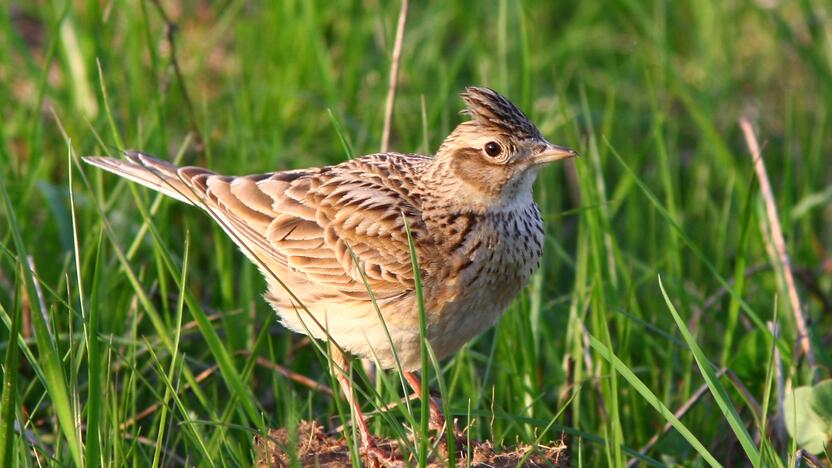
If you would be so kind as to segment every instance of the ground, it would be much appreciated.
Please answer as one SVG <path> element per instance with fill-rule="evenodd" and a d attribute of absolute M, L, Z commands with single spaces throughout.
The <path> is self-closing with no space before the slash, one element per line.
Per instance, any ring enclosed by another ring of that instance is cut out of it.
<path fill-rule="evenodd" d="M 299 465 L 331 468 L 348 467 L 352 466 L 347 440 L 339 433 L 331 434 L 326 432 L 321 425 L 313 421 L 301 421 L 295 429 L 297 444 L 295 463 L 291 454 L 292 439 L 295 435 L 285 428 L 271 430 L 268 436 L 255 436 L 256 467 L 269 467 Z M 565 440 L 561 439 L 550 444 L 534 446 L 523 444 L 510 448 L 495 449 L 490 442 L 471 441 L 470 451 L 462 450 L 457 460 L 458 465 L 469 466 L 466 459 L 468 451 L 471 457 L 470 466 L 477 467 L 515 467 L 522 461 L 522 466 L 531 467 L 547 466 L 564 467 L 570 466 Z M 397 441 L 383 438 L 376 441 L 384 451 L 396 454 L 388 466 L 403 467 L 416 464 L 415 460 L 403 459 L 399 453 Z M 447 467 L 447 447 L 443 442 L 437 448 L 437 454 L 431 458 L 428 467 Z"/>

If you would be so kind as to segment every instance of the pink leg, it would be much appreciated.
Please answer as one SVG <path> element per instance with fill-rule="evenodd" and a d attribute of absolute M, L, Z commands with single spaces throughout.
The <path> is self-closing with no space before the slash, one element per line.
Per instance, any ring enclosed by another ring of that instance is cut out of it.
<path fill-rule="evenodd" d="M 441 409 L 438 398 L 429 397 L 430 424 L 430 428 L 439 431 L 443 430 L 445 427 L 445 418 Z M 421 398 L 422 394 L 421 378 L 412 372 L 404 372 L 403 375 L 405 379 L 417 395 Z"/>

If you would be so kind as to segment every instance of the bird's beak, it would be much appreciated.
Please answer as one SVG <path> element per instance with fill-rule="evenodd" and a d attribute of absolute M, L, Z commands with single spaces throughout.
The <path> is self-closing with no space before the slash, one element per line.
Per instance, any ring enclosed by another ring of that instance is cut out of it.
<path fill-rule="evenodd" d="M 571 158 L 579 155 L 576 151 L 569 148 L 552 144 L 548 142 L 544 144 L 539 152 L 531 156 L 531 161 L 533 165 L 538 166 L 547 164 L 553 162 Z"/>

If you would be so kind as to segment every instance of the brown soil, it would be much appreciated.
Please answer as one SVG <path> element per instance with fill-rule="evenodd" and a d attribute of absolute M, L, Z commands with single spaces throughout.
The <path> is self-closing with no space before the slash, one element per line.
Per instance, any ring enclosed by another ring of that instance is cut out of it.
<path fill-rule="evenodd" d="M 348 444 L 341 434 L 328 435 L 317 422 L 302 421 L 292 433 L 287 429 L 272 429 L 268 436 L 255 436 L 256 457 L 255 466 L 260 467 L 313 466 L 328 468 L 352 467 Z M 491 443 L 487 441 L 481 442 L 471 440 L 471 467 L 514 467 L 528 455 L 523 465 L 529 467 L 541 467 L 545 466 L 564 467 L 570 466 L 565 443 L 561 440 L 549 445 L 519 445 L 515 448 L 495 450 Z M 417 465 L 415 460 L 402 459 L 396 440 L 377 438 L 376 442 L 379 448 L 389 456 L 384 465 L 391 467 L 404 467 Z M 428 466 L 437 468 L 447 466 L 447 447 L 442 441 Z M 462 449 L 457 458 L 457 466 L 468 466 L 466 458 L 468 450 Z M 296 446 L 294 457 L 287 451 L 288 447 Z M 368 467 L 366 456 L 362 455 L 362 462 Z"/>

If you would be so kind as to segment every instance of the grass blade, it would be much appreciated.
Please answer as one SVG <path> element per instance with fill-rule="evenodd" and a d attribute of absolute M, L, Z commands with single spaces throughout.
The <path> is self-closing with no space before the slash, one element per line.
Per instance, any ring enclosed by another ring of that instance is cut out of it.
<path fill-rule="evenodd" d="M 747 431 L 736 410 L 714 372 L 712 365 L 698 345 L 667 295 L 660 276 L 659 285 L 666 304 L 692 353 L 701 372 L 715 400 L 743 448 L 748 458 L 754 466 L 758 466 L 760 462 L 760 454 L 753 440 Z"/>
<path fill-rule="evenodd" d="M 15 302 L 12 309 L 12 319 L 8 341 L 8 345 L 5 353 L 2 389 L 2 396 L 0 396 L 0 466 L 11 466 L 15 439 L 15 412 L 17 397 L 19 350 L 17 342 L 20 333 L 21 311 L 22 307 L 19 300 L 20 287 L 15 290 Z"/>
<path fill-rule="evenodd" d="M 429 360 L 427 336 L 427 323 L 425 306 L 421 281 L 421 274 L 415 246 L 406 216 L 402 212 L 402 219 L 407 235 L 412 269 L 414 276 L 415 293 L 419 318 L 421 366 L 421 387 L 422 393 L 420 397 L 421 405 L 420 434 L 418 445 L 419 466 L 424 467 L 427 463 L 427 457 L 430 395 L 429 390 Z"/>
<path fill-rule="evenodd" d="M 683 438 L 688 441 L 691 445 L 703 458 L 711 467 L 720 467 L 722 466 L 687 427 L 675 416 L 671 410 L 664 405 L 661 401 L 636 375 L 630 368 L 613 353 L 610 349 L 594 336 L 590 336 L 590 346 L 612 365 L 615 370 L 625 378 L 642 397 L 651 406 L 676 429 Z"/>
<path fill-rule="evenodd" d="M 88 362 L 88 396 L 86 404 L 87 416 L 85 448 L 85 459 L 90 466 L 100 466 L 100 439 L 99 434 L 101 399 L 101 366 L 100 349 L 98 337 L 98 308 L 90 308 L 88 318 L 85 303 L 85 298 L 82 275 L 81 254 L 73 188 L 73 156 L 70 142 L 67 138 L 68 151 L 67 155 L 68 187 L 73 239 L 73 251 L 76 281 L 78 292 L 78 303 L 82 318 L 85 319 L 84 327 Z M 99 238 L 96 259 L 100 258 L 101 248 L 101 235 Z M 98 284 L 99 269 L 96 267 L 94 284 Z"/>
<path fill-rule="evenodd" d="M 41 307 L 40 311 L 30 314 L 35 331 L 35 336 L 39 354 L 38 359 L 44 371 L 46 389 L 57 417 L 60 428 L 67 442 L 67 447 L 76 466 L 80 467 L 84 466 L 80 441 L 76 427 L 70 396 L 57 346 L 45 320 L 48 315 L 44 304 L 38 304 L 34 281 L 35 277 L 27 262 L 28 253 L 23 241 L 12 203 L 4 185 L 0 183 L 0 189 L 5 207 L 9 227 L 17 253 L 17 261 L 23 272 L 24 285 L 32 304 Z"/>

